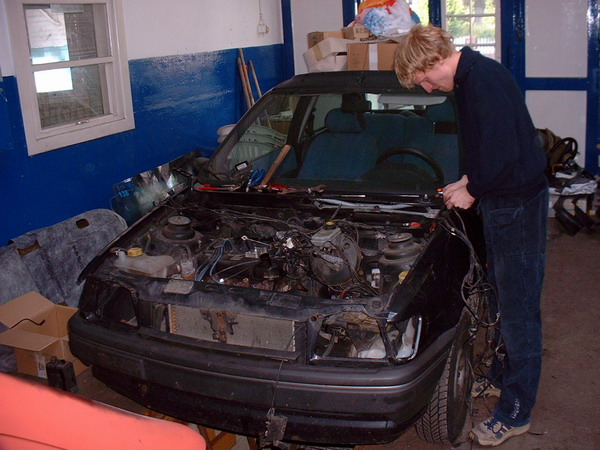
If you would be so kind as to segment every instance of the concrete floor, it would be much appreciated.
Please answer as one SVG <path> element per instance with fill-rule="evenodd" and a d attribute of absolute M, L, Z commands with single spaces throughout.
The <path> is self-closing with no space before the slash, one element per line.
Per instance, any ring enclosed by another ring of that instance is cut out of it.
<path fill-rule="evenodd" d="M 543 370 L 537 404 L 534 411 L 532 427 L 527 434 L 509 440 L 501 447 L 505 449 L 600 449 L 600 414 L 596 408 L 600 401 L 599 375 L 600 374 L 600 230 L 593 233 L 583 231 L 574 236 L 564 234 L 552 218 L 549 228 L 547 267 L 543 298 L 544 348 Z M 140 413 L 144 411 L 143 407 L 113 392 L 92 377 L 91 371 L 87 370 L 78 377 L 80 395 Z M 356 450 L 443 449 L 451 446 L 425 444 L 412 429 L 395 442 L 376 446 L 361 446 Z M 473 424 L 487 417 L 494 404 L 494 398 L 478 399 L 474 402 L 474 416 L 468 419 L 457 449 L 465 449 L 475 447 L 466 437 Z"/>

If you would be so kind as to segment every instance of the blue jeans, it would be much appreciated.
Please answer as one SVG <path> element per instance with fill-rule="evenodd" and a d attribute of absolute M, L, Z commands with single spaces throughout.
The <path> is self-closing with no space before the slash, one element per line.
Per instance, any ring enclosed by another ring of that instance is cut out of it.
<path fill-rule="evenodd" d="M 502 390 L 500 400 L 493 414 L 495 418 L 511 426 L 521 426 L 531 422 L 531 411 L 535 403 L 541 370 L 542 344 L 542 332 L 540 302 L 544 275 L 548 206 L 548 191 L 546 187 L 535 194 L 500 196 L 483 196 L 479 207 L 483 218 L 488 264 L 489 281 L 495 289 L 496 303 L 492 297 L 489 308 L 495 318 L 496 307 L 500 313 L 499 331 L 495 338 L 499 348 L 488 377 Z"/>

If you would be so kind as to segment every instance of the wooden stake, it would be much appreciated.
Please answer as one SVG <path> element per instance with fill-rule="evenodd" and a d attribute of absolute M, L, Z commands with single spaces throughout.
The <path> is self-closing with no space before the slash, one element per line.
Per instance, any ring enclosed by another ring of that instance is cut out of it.
<path fill-rule="evenodd" d="M 249 63 L 250 69 L 251 70 L 256 87 L 258 95 L 258 98 L 262 97 L 262 93 L 254 67 L 253 63 L 250 59 Z M 273 128 L 268 115 L 269 114 L 265 114 L 266 121 L 269 128 Z"/>
<path fill-rule="evenodd" d="M 252 106 L 254 103 L 254 97 L 250 83 L 248 72 L 248 67 L 246 64 L 243 52 L 243 49 L 240 48 L 239 51 L 240 58 L 242 63 L 243 71 L 243 77 L 244 81 L 246 84 Z"/>
<path fill-rule="evenodd" d="M 238 67 L 239 71 L 245 98 L 247 106 L 249 109 L 252 105 L 248 91 L 248 88 L 245 79 L 244 75 L 244 71 L 241 58 L 239 56 L 237 59 Z"/>
<path fill-rule="evenodd" d="M 250 69 L 252 73 L 253 77 L 256 87 L 259 98 L 262 97 L 262 94 L 258 80 L 254 67 L 253 63 L 250 59 L 249 63 Z"/>

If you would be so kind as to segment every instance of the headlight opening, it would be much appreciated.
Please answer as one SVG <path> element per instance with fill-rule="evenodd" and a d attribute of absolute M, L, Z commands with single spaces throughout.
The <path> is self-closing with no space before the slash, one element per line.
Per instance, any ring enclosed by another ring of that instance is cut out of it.
<path fill-rule="evenodd" d="M 375 319 L 365 314 L 357 313 L 343 313 L 334 315 L 323 321 L 313 354 L 313 360 L 323 360 L 380 361 L 385 360 L 395 363 L 399 363 L 411 360 L 417 355 L 422 329 L 422 318 L 419 314 L 399 322 L 389 322 L 384 326 L 380 326 Z"/>

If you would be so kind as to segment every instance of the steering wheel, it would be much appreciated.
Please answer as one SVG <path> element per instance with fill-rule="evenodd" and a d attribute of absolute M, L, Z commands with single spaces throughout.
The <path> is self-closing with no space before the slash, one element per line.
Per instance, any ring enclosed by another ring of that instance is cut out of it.
<path fill-rule="evenodd" d="M 444 183 L 444 176 L 443 169 L 435 159 L 421 150 L 410 147 L 400 146 L 396 146 L 387 150 L 378 157 L 376 162 L 376 166 L 381 164 L 393 156 L 405 154 L 414 156 L 424 161 L 432 168 L 436 178 L 434 180 L 430 173 L 426 174 L 433 179 L 431 180 L 443 185 Z M 425 172 L 416 165 L 408 163 L 404 163 L 403 166 L 409 167 L 410 166 L 414 167 L 421 175 Z"/>

